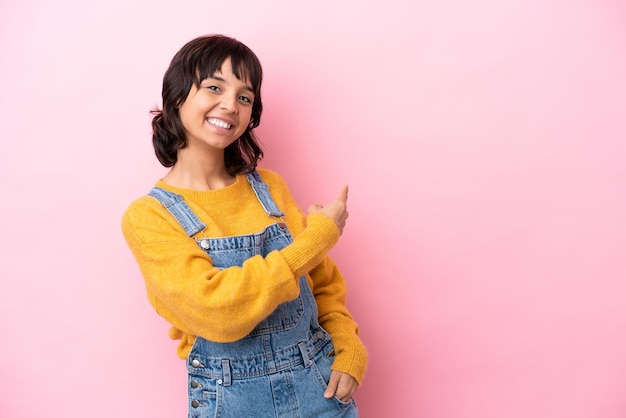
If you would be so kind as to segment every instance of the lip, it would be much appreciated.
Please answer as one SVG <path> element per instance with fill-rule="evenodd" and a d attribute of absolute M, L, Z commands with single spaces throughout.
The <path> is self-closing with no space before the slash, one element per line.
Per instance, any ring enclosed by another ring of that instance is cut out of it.
<path fill-rule="evenodd" d="M 235 127 L 235 123 L 232 119 L 223 117 L 207 116 L 205 119 L 207 123 L 216 128 L 223 129 L 231 130 Z M 209 119 L 212 119 L 220 121 L 229 125 L 230 125 L 230 128 L 224 128 L 213 124 L 209 122 Z"/>

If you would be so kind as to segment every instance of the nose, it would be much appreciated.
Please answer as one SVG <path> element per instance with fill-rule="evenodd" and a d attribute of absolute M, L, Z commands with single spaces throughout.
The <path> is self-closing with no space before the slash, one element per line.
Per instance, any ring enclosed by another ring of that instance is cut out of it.
<path fill-rule="evenodd" d="M 237 99 L 236 95 L 229 94 L 225 94 L 221 96 L 221 108 L 226 111 L 233 113 L 237 113 L 238 111 L 237 103 Z"/>

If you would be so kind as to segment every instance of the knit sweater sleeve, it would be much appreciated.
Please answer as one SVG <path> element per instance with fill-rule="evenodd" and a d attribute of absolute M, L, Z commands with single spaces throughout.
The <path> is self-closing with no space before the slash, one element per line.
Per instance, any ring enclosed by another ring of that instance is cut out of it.
<path fill-rule="evenodd" d="M 335 358 L 331 369 L 350 374 L 360 385 L 364 377 L 368 359 L 368 355 L 365 347 L 358 335 L 359 329 L 357 324 L 346 307 L 346 300 L 347 286 L 342 275 L 331 258 L 328 256 L 309 273 L 313 283 L 313 291 L 318 307 L 320 325 L 331 335 L 335 349 Z"/>
<path fill-rule="evenodd" d="M 362 382 L 368 361 L 368 355 L 365 347 L 358 336 L 359 332 L 358 326 L 346 306 L 347 286 L 343 276 L 330 256 L 325 256 L 313 269 L 307 270 L 311 286 L 318 308 L 318 317 L 320 325 L 331 335 L 335 349 L 335 357 L 331 369 L 347 373 L 356 379 L 359 384 Z M 262 171 L 263 178 L 273 186 L 272 190 L 281 198 L 281 207 L 290 208 L 294 210 L 286 217 L 302 219 L 300 223 L 294 222 L 289 226 L 298 241 L 307 231 L 308 227 L 300 232 L 298 225 L 303 227 L 308 224 L 282 179 L 275 173 Z"/>
<path fill-rule="evenodd" d="M 298 296 L 299 290 L 297 278 L 319 264 L 338 239 L 338 230 L 332 219 L 320 214 L 311 214 L 306 221 L 306 227 L 290 245 L 280 251 L 273 251 L 264 258 L 259 255 L 247 259 L 241 267 L 236 266 L 222 269 L 213 266 L 211 259 L 195 242 L 186 235 L 176 221 L 156 200 L 149 197 L 142 197 L 133 203 L 123 215 L 122 229 L 126 240 L 137 261 L 145 281 L 149 301 L 158 313 L 176 328 L 185 333 L 218 342 L 230 342 L 243 338 L 263 319 L 269 315 L 277 306 Z"/>

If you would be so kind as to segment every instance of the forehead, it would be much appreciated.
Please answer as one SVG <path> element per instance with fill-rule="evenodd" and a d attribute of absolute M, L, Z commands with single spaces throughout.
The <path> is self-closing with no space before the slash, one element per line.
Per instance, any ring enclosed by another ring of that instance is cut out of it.
<path fill-rule="evenodd" d="M 239 68 L 233 68 L 232 62 L 229 56 L 222 63 L 219 69 L 218 69 L 213 73 L 208 76 L 212 76 L 216 74 L 229 75 L 234 75 L 238 79 L 243 82 L 249 82 L 250 77 L 249 70 L 242 65 L 239 66 Z"/>
<path fill-rule="evenodd" d="M 232 74 L 239 80 L 245 83 L 250 84 L 255 88 L 258 87 L 258 83 L 255 83 L 255 78 L 252 74 L 254 71 L 247 66 L 244 60 L 237 60 L 227 56 L 220 61 L 216 61 L 203 63 L 200 63 L 197 73 L 200 81 L 213 77 L 218 74 L 227 75 Z"/>

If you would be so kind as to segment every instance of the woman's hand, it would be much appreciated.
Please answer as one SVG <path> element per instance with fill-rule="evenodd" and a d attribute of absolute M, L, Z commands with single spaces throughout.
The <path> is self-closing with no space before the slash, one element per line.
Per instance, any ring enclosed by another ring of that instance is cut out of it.
<path fill-rule="evenodd" d="M 347 208 L 348 186 L 344 186 L 336 200 L 324 206 L 317 204 L 311 205 L 308 210 L 308 214 L 315 213 L 320 213 L 329 217 L 335 222 L 339 230 L 340 235 L 342 234 L 348 215 Z"/>
<path fill-rule="evenodd" d="M 332 370 L 329 383 L 324 395 L 325 398 L 331 398 L 334 396 L 343 402 L 348 402 L 358 387 L 357 381 L 351 376 L 349 374 Z"/>

